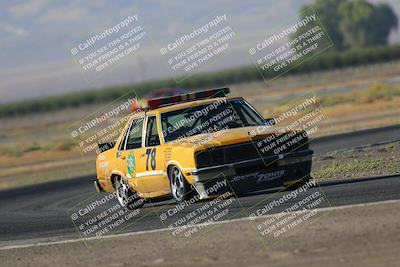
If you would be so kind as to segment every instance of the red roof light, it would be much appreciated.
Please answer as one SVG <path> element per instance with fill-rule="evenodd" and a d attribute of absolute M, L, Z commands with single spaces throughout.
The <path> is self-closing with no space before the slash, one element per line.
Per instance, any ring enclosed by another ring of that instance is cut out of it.
<path fill-rule="evenodd" d="M 230 93 L 230 89 L 228 88 L 218 88 L 220 89 L 215 89 L 185 94 L 168 97 L 158 98 L 148 100 L 148 104 L 149 108 L 154 109 L 159 107 L 178 103 L 185 102 L 193 101 L 203 99 L 221 97 L 226 97 L 226 95 Z"/>

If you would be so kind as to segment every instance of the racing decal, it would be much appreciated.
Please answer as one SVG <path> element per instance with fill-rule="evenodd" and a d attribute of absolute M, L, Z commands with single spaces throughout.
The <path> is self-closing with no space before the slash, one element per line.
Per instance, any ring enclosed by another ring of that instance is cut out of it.
<path fill-rule="evenodd" d="M 256 172 L 243 175 L 235 176 L 232 178 L 231 182 L 238 182 L 245 181 L 245 180 L 253 178 L 253 179 L 257 179 L 256 182 L 259 183 L 260 183 L 273 180 L 279 178 L 283 176 L 285 172 L 285 170 L 278 170 L 280 171 L 270 172 L 268 173 Z"/>
<path fill-rule="evenodd" d="M 156 148 L 150 149 L 150 148 L 146 150 L 146 170 L 149 170 L 149 162 L 150 160 L 150 165 L 152 170 L 155 170 L 156 166 Z"/>
<path fill-rule="evenodd" d="M 282 170 L 273 172 L 269 173 L 266 173 L 258 175 L 257 183 L 259 183 L 272 180 L 279 178 L 283 176 L 285 172 L 285 170 Z"/>
<path fill-rule="evenodd" d="M 135 160 L 134 153 L 130 153 L 128 156 L 127 161 L 127 172 L 130 176 L 134 177 L 136 173 L 136 164 Z"/>

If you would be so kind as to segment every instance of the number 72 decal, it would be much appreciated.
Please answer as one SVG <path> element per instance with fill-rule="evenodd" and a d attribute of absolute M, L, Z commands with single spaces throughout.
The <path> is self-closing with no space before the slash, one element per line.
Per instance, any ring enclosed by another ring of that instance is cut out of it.
<path fill-rule="evenodd" d="M 147 154 L 146 161 L 146 171 L 149 170 L 149 160 L 150 158 L 150 163 L 152 171 L 153 170 L 155 170 L 156 166 L 156 148 L 150 148 L 146 150 L 146 156 Z"/>

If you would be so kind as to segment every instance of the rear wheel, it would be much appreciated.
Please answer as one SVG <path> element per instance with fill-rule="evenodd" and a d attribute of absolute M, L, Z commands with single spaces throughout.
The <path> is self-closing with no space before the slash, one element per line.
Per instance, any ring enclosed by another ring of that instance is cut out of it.
<path fill-rule="evenodd" d="M 115 180 L 115 187 L 116 191 L 117 199 L 119 203 L 122 207 L 125 207 L 131 210 L 143 207 L 145 201 L 146 200 L 142 198 L 138 196 L 138 195 L 135 191 L 131 189 L 130 185 L 121 177 L 117 177 Z"/>
<path fill-rule="evenodd" d="M 175 166 L 174 166 L 170 168 L 169 172 L 170 186 L 172 195 L 177 202 L 182 202 L 191 198 L 192 195 L 191 188 L 190 184 L 188 183 L 183 175 L 179 169 Z"/>

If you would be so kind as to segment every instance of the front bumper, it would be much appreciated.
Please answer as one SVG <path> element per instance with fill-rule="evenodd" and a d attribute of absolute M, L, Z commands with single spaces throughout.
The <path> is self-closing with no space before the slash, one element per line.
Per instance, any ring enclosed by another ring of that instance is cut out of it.
<path fill-rule="evenodd" d="M 194 186 L 202 198 L 207 197 L 209 194 L 205 191 L 216 183 L 226 179 L 229 186 L 228 190 L 232 190 L 236 193 L 242 193 L 260 190 L 284 185 L 287 182 L 294 181 L 310 175 L 312 158 L 313 151 L 308 149 L 289 153 L 257 158 L 226 164 L 209 167 L 200 168 L 195 170 L 191 173 L 194 179 Z"/>
<path fill-rule="evenodd" d="M 191 171 L 195 182 L 199 182 L 206 181 L 212 179 L 218 175 L 223 175 L 227 177 L 233 175 L 242 174 L 244 169 L 247 168 L 257 166 L 264 166 L 265 168 L 290 165 L 297 163 L 311 161 L 313 152 L 313 151 L 308 149 L 306 150 L 300 151 L 293 153 L 282 154 L 260 158 L 246 160 L 238 162 L 209 167 L 202 168 Z"/>

